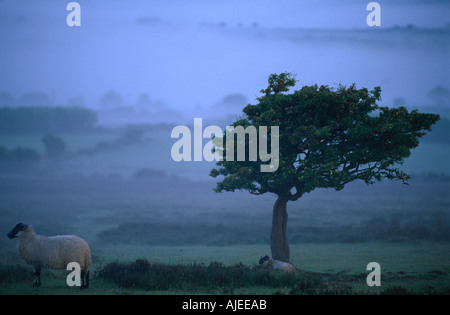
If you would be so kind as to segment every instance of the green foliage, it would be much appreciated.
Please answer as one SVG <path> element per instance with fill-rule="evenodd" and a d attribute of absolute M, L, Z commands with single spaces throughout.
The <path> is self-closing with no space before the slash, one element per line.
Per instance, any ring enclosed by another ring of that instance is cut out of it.
<path fill-rule="evenodd" d="M 251 267 L 240 263 L 232 265 L 225 265 L 219 262 L 212 262 L 208 265 L 195 263 L 191 264 L 174 264 L 152 263 L 144 259 L 138 259 L 134 262 L 128 263 L 112 262 L 100 268 L 96 273 L 96 277 L 107 281 L 111 281 L 124 289 L 137 289 L 153 291 L 166 291 L 170 292 L 185 291 L 192 293 L 198 292 L 233 294 L 235 290 L 244 289 L 264 288 L 264 293 L 273 288 L 272 294 L 279 295 L 351 295 L 356 294 L 399 295 L 448 294 L 449 290 L 448 285 L 421 288 L 409 285 L 405 287 L 402 282 L 402 277 L 407 278 L 411 281 L 411 277 L 417 277 L 417 279 L 432 279 L 426 274 L 413 276 L 402 272 L 394 274 L 388 273 L 385 278 L 383 287 L 378 290 L 357 288 L 359 283 L 365 285 L 367 274 L 348 274 L 344 272 L 332 273 L 318 273 L 298 271 L 294 274 L 270 271 L 257 266 Z M 447 275 L 440 271 L 438 276 L 444 284 Z"/>
<path fill-rule="evenodd" d="M 289 87 L 294 87 L 297 81 L 295 80 L 294 75 L 288 72 L 285 72 L 278 75 L 279 74 L 271 74 L 268 79 L 269 86 L 265 89 L 261 90 L 261 93 L 264 93 L 268 97 L 271 93 L 278 94 L 281 92 L 287 92 L 289 89 Z"/>
<path fill-rule="evenodd" d="M 416 109 L 410 112 L 404 107 L 395 108 L 381 107 L 375 103 L 381 99 L 381 88 L 376 86 L 371 92 L 365 88 L 357 89 L 354 84 L 348 87 L 340 85 L 335 89 L 322 85 L 305 86 L 290 94 L 281 94 L 296 84 L 293 75 L 287 73 L 270 75 L 268 88 L 261 91 L 266 94 L 258 98 L 259 104 L 246 106 L 243 110 L 246 117 L 237 121 L 232 125 L 255 126 L 257 130 L 261 126 L 279 126 L 280 153 L 278 170 L 272 173 L 260 173 L 260 161 L 235 162 L 226 160 L 226 148 L 218 148 L 224 152 L 224 160 L 217 163 L 219 167 L 211 171 L 210 176 L 224 176 L 223 180 L 217 184 L 216 192 L 224 191 L 247 190 L 254 194 L 261 194 L 269 192 L 284 196 L 290 200 L 296 200 L 306 193 L 318 188 L 333 188 L 340 191 L 348 183 L 358 179 L 370 184 L 383 178 L 400 180 L 406 184 L 409 176 L 397 168 L 419 143 L 418 139 L 439 119 L 439 115 L 419 113 Z"/>
<path fill-rule="evenodd" d="M 344 282 L 340 283 L 326 284 L 325 283 L 318 285 L 312 285 L 312 283 L 305 282 L 303 283 L 299 283 L 293 288 L 289 292 L 290 295 L 350 295 L 354 294 L 352 287 Z"/>
<path fill-rule="evenodd" d="M 218 262 L 212 262 L 208 265 L 195 263 L 191 265 L 178 264 L 172 265 L 157 263 L 150 263 L 144 259 L 139 259 L 132 263 L 122 263 L 116 262 L 110 263 L 102 268 L 98 272 L 98 276 L 105 280 L 112 280 L 120 286 L 124 288 L 128 288 L 133 287 L 148 290 L 185 290 L 220 289 L 229 291 L 235 288 L 258 286 L 267 286 L 275 288 L 280 288 L 289 287 L 296 288 L 299 284 L 303 288 L 321 287 L 322 285 L 320 278 L 311 274 L 299 272 L 295 274 L 268 271 L 258 266 L 254 267 L 250 267 L 240 263 L 235 265 L 227 266 Z"/>
<path fill-rule="evenodd" d="M 67 132 L 78 132 L 87 131 L 93 128 L 98 120 L 96 112 L 85 108 L 75 107 L 22 107 L 16 108 L 4 107 L 0 109 L 0 133 L 44 133 Z"/>
<path fill-rule="evenodd" d="M 390 286 L 384 289 L 383 290 L 380 294 L 381 295 L 411 295 L 414 293 L 403 287 L 394 285 L 396 286 Z"/>
<path fill-rule="evenodd" d="M 66 144 L 63 139 L 57 136 L 51 134 L 47 134 L 42 137 L 42 141 L 45 147 L 46 152 L 49 157 L 54 158 L 60 157 L 64 155 L 66 151 Z"/>

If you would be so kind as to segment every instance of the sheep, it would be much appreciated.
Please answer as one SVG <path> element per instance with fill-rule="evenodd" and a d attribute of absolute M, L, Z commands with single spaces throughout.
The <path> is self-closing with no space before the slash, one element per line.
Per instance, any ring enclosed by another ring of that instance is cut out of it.
<path fill-rule="evenodd" d="M 32 286 L 41 286 L 40 275 L 41 268 L 60 269 L 66 270 L 67 266 L 70 262 L 77 262 L 80 266 L 81 289 L 85 289 L 89 288 L 89 269 L 91 262 L 91 255 L 88 243 L 83 239 L 74 235 L 61 235 L 48 237 L 36 234 L 31 224 L 18 223 L 7 235 L 9 239 L 19 238 L 19 242 L 17 246 L 19 256 L 27 263 L 34 266 L 34 272 L 35 278 Z M 22 233 L 18 236 L 15 236 L 19 233 Z"/>
<path fill-rule="evenodd" d="M 272 259 L 267 255 L 263 255 L 260 257 L 259 264 L 261 265 L 265 268 L 270 268 L 270 269 L 282 271 L 287 272 L 296 272 L 296 268 L 292 265 L 286 262 L 281 261 Z"/>

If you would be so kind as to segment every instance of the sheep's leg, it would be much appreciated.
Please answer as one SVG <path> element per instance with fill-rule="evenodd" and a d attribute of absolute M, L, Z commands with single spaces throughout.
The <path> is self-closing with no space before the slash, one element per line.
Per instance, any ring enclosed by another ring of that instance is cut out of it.
<path fill-rule="evenodd" d="M 86 289 L 89 288 L 89 269 L 86 273 L 85 278 L 85 287 Z"/>
<path fill-rule="evenodd" d="M 34 279 L 33 286 L 40 286 L 41 284 L 40 278 L 41 268 L 40 266 L 35 266 L 34 271 L 35 281 Z"/>
<path fill-rule="evenodd" d="M 81 270 L 81 284 L 80 288 L 81 290 L 85 288 L 85 271 L 83 270 Z"/>
<path fill-rule="evenodd" d="M 89 288 L 89 271 L 86 271 L 82 270 L 81 273 L 81 285 L 80 289 L 85 289 Z"/>

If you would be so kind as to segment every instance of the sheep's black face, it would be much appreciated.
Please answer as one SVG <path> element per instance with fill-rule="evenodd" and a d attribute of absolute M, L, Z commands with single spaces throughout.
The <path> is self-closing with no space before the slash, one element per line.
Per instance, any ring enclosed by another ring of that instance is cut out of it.
<path fill-rule="evenodd" d="M 259 264 L 262 265 L 265 261 L 269 260 L 269 256 L 268 255 L 265 255 L 261 256 L 261 257 L 259 261 Z"/>
<path fill-rule="evenodd" d="M 22 223 L 18 223 L 7 235 L 9 239 L 12 239 L 17 237 L 16 235 L 21 231 L 23 231 L 26 227 L 27 225 Z"/>

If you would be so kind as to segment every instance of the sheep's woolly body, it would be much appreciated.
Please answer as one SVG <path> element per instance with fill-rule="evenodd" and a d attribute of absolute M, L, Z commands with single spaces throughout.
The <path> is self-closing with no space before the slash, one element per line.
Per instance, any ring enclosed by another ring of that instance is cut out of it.
<path fill-rule="evenodd" d="M 288 263 L 276 260 L 272 260 L 272 263 L 273 269 L 278 270 L 282 270 L 288 272 L 294 272 L 296 271 L 295 267 Z"/>
<path fill-rule="evenodd" d="M 296 270 L 294 266 L 288 263 L 277 260 L 275 260 L 271 258 L 270 258 L 264 262 L 263 265 L 267 268 L 271 268 L 274 270 L 280 270 L 286 272 L 296 272 Z"/>
<path fill-rule="evenodd" d="M 44 268 L 57 269 L 66 269 L 68 263 L 73 262 L 77 262 L 83 271 L 88 271 L 91 263 L 91 256 L 89 246 L 85 240 L 77 236 L 73 235 L 54 236 L 48 237 L 40 235 L 36 235 L 31 225 L 29 225 L 19 238 L 18 251 L 20 257 L 24 259 L 27 263 Z"/>

